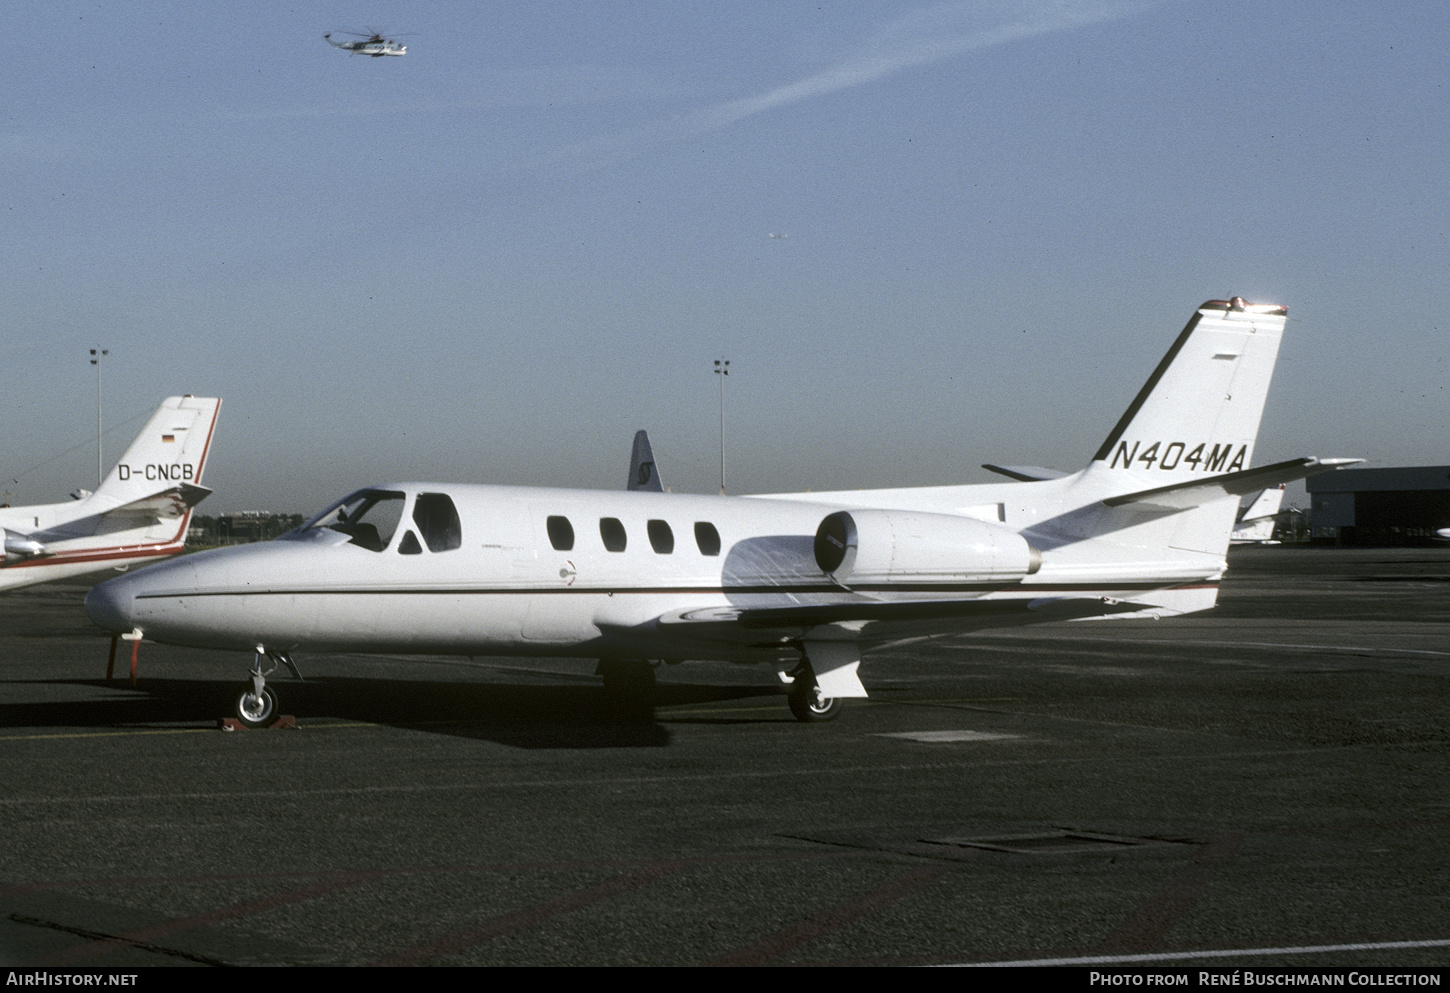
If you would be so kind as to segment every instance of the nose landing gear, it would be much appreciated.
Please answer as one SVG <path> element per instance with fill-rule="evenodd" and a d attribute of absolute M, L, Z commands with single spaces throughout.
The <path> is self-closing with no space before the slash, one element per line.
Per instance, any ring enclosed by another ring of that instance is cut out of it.
<path fill-rule="evenodd" d="M 278 719 L 279 706 L 276 692 L 266 685 L 266 677 L 276 670 L 278 664 L 284 664 L 298 680 L 303 680 L 288 652 L 267 650 L 264 646 L 258 645 L 255 652 L 249 680 L 233 699 L 231 710 L 234 718 L 247 728 L 260 728 L 270 726 Z M 273 664 L 264 670 L 262 666 L 264 657 Z"/>

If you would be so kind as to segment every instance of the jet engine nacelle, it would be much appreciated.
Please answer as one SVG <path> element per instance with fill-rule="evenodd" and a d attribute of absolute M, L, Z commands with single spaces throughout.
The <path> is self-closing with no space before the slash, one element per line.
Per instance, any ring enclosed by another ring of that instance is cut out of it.
<path fill-rule="evenodd" d="M 3 564 L 7 565 L 46 554 L 44 545 L 22 534 L 0 528 L 0 535 L 3 535 L 3 547 L 4 553 Z"/>
<path fill-rule="evenodd" d="M 930 513 L 880 510 L 855 510 L 833 513 L 824 518 L 817 530 L 814 546 L 815 560 L 824 573 L 843 584 L 878 582 L 989 582 L 1018 580 L 1039 570 L 1041 555 L 1013 530 L 974 518 Z"/>

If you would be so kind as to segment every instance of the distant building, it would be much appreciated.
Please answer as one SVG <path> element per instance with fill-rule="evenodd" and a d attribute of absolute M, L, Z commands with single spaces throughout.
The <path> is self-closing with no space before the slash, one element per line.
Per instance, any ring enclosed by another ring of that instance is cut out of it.
<path fill-rule="evenodd" d="M 215 516 L 195 515 L 187 536 L 196 546 L 236 544 L 269 540 L 300 525 L 304 519 L 301 514 L 290 514 L 265 511 L 238 511 Z"/>
<path fill-rule="evenodd" d="M 1311 500 L 1311 540 L 1317 543 L 1369 546 L 1429 545 L 1437 542 L 1436 530 L 1450 527 L 1450 466 L 1346 469 L 1311 476 L 1305 481 Z"/>

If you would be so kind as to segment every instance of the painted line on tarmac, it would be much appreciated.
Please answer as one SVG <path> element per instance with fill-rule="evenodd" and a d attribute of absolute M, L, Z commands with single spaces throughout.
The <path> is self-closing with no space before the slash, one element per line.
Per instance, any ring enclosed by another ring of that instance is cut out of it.
<path fill-rule="evenodd" d="M 295 789 L 62 796 L 39 796 L 0 798 L 0 808 L 80 803 L 219 800 L 224 801 L 281 797 L 289 800 L 323 796 L 372 796 L 589 786 L 642 786 L 667 783 L 788 778 L 960 770 L 968 760 L 976 767 L 1005 767 L 1102 763 L 1102 755 L 1088 756 L 983 760 L 977 757 L 953 762 L 896 763 L 873 765 L 798 767 L 688 775 L 631 776 L 610 778 L 592 777 L 546 779 L 509 779 L 492 782 L 469 781 L 452 783 Z M 1203 755 L 1183 755 L 1172 751 L 1150 754 L 1139 753 L 1124 757 L 1123 762 L 1147 759 L 1156 762 L 1184 761 L 1197 765 L 1207 762 L 1279 757 L 1342 754 L 1348 751 L 1381 749 L 1378 744 L 1353 744 L 1341 746 L 1295 749 L 1271 749 Z"/>
<path fill-rule="evenodd" d="M 1245 957 L 1263 957 L 1310 954 L 1322 954 L 1350 951 L 1382 951 L 1450 947 L 1450 938 L 1433 940 L 1377 942 L 1271 948 L 1253 948 L 1125 955 L 1113 955 L 971 963 L 953 963 L 943 966 L 950 968 L 1056 966 L 1123 965 L 1142 963 Z"/>
<path fill-rule="evenodd" d="M 1193 644 L 1221 647 L 1283 648 L 1329 652 L 1344 654 L 1364 654 L 1375 656 L 1390 654 L 1411 655 L 1423 655 L 1441 657 L 1450 657 L 1450 652 L 1429 650 L 1350 646 L 1225 641 L 1221 642 L 1198 641 Z M 1155 640 L 1147 643 L 1168 643 L 1170 642 Z"/>
<path fill-rule="evenodd" d="M 1388 654 L 1419 655 L 1442 657 L 1450 657 L 1450 652 L 1430 650 L 1377 647 L 1362 647 L 1338 645 L 1219 640 L 1200 640 L 1187 637 L 1180 639 L 1116 639 L 1087 636 L 1073 639 L 1055 638 L 1039 640 L 1059 642 L 1067 641 L 1073 644 L 1090 644 L 1117 647 L 1130 647 L 1134 645 L 1166 645 L 1186 648 L 1207 647 L 1288 649 L 1377 656 Z M 969 646 L 973 644 L 971 636 L 960 636 L 949 641 L 953 644 Z M 1024 638 L 1023 650 L 1030 650 L 1030 639 Z M 1003 645 L 983 645 L 982 648 L 1008 648 Z"/>

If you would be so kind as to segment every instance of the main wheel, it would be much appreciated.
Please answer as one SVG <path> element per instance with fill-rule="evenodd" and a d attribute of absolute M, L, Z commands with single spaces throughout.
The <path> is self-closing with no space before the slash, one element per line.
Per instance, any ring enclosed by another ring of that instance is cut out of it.
<path fill-rule="evenodd" d="M 807 677 L 802 676 L 797 678 L 788 698 L 791 712 L 799 722 L 819 722 L 831 720 L 838 716 L 844 705 L 844 699 L 825 696 L 818 685 L 812 680 L 807 683 Z"/>
<path fill-rule="evenodd" d="M 235 717 L 244 725 L 251 728 L 259 728 L 268 726 L 276 720 L 278 709 L 277 697 L 270 687 L 264 686 L 259 696 L 249 680 L 235 697 L 232 709 Z"/>

